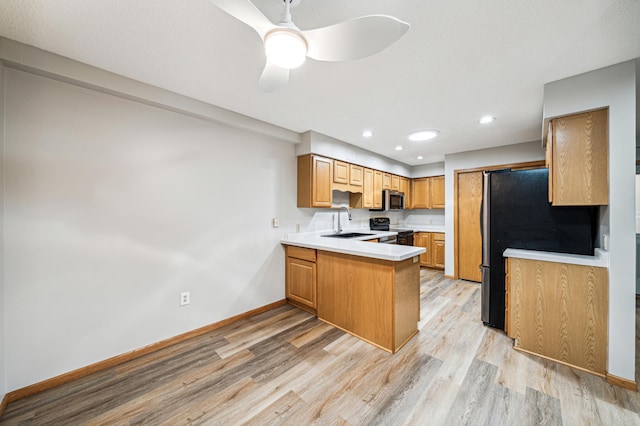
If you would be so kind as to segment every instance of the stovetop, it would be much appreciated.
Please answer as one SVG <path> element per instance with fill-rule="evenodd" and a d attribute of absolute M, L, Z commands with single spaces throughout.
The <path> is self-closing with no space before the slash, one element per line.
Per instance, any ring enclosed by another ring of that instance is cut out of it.
<path fill-rule="evenodd" d="M 399 236 L 400 235 L 409 235 L 414 233 L 415 232 L 411 229 L 403 228 L 389 228 L 388 230 L 391 232 L 397 232 Z"/>
<path fill-rule="evenodd" d="M 373 230 L 385 231 L 396 232 L 400 235 L 409 235 L 414 233 L 414 231 L 410 229 L 404 228 L 394 228 L 390 227 L 390 219 L 385 217 L 380 217 L 376 218 L 370 218 L 370 229 Z"/>

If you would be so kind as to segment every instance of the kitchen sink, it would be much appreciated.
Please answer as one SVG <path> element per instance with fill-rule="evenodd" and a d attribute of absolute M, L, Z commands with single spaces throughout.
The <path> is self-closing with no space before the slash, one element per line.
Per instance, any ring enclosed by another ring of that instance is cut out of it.
<path fill-rule="evenodd" d="M 322 235 L 322 237 L 341 238 L 352 238 L 366 236 L 371 236 L 376 234 L 366 233 L 351 232 L 349 233 L 342 233 L 336 234 Z"/>

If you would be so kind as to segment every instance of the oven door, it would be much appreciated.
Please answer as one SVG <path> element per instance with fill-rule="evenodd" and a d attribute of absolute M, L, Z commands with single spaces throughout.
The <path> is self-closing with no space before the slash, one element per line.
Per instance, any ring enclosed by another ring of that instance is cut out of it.
<path fill-rule="evenodd" d="M 379 237 L 379 243 L 382 244 L 395 244 L 397 243 L 397 239 L 395 235 L 391 236 Z"/>

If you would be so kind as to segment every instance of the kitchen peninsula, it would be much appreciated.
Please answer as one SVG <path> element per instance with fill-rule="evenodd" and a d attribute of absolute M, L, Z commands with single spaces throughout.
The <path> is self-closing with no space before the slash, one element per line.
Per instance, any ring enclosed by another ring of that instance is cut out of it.
<path fill-rule="evenodd" d="M 330 238 L 315 234 L 291 234 L 281 241 L 286 250 L 286 294 L 289 302 L 318 316 L 322 320 L 394 354 L 416 334 L 420 313 L 420 288 L 419 256 L 426 249 L 419 247 L 368 242 L 392 233 L 370 231 L 370 235 L 347 239 Z"/>

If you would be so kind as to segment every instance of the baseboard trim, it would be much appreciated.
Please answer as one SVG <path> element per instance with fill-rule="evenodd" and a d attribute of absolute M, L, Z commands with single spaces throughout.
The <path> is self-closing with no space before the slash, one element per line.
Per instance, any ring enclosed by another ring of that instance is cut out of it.
<path fill-rule="evenodd" d="M 634 391 L 638 391 L 638 386 L 636 382 L 628 379 L 623 378 L 613 375 L 607 374 L 606 379 L 607 383 L 624 388 L 628 390 Z"/>
<path fill-rule="evenodd" d="M 457 278 L 453 275 L 446 275 L 445 273 L 444 278 L 445 278 L 453 280 L 454 280 Z"/>
<path fill-rule="evenodd" d="M 222 327 L 250 317 L 273 309 L 286 304 L 286 299 L 278 301 L 234 316 L 223 320 L 149 345 L 84 367 L 54 377 L 10 392 L 5 395 L 0 406 L 0 417 L 3 414 L 7 404 L 83 377 L 88 375 L 117 365 L 140 357 L 212 331 Z"/>

